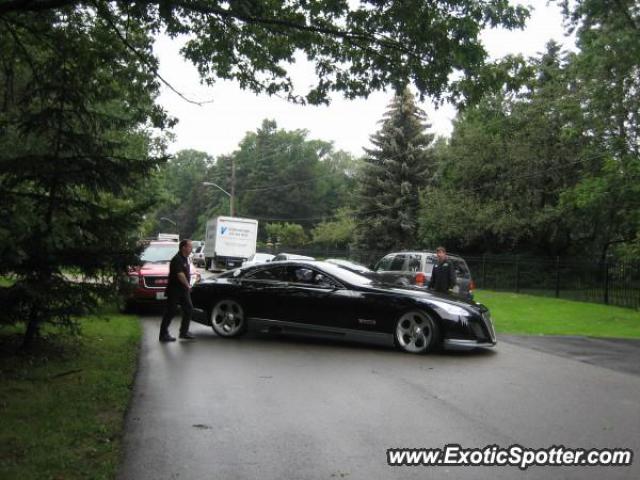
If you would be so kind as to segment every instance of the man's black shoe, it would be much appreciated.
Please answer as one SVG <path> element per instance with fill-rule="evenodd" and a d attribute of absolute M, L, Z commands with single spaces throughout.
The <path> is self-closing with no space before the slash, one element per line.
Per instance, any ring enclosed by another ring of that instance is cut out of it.
<path fill-rule="evenodd" d="M 171 342 L 176 341 L 176 338 L 168 334 L 164 335 L 162 335 L 159 337 L 159 341 L 162 342 Z"/>
<path fill-rule="evenodd" d="M 179 337 L 182 339 L 190 340 L 194 340 L 196 337 L 191 334 L 190 332 L 185 332 L 187 333 L 181 333 Z"/>

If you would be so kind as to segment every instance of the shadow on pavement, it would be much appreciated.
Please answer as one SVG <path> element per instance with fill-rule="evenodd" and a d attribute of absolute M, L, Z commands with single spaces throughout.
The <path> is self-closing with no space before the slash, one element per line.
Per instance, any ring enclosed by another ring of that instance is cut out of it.
<path fill-rule="evenodd" d="M 601 338 L 572 336 L 527 336 L 499 335 L 498 339 L 505 342 L 547 353 L 556 355 L 609 369 L 634 375 L 640 375 L 640 340 L 632 339 Z"/>

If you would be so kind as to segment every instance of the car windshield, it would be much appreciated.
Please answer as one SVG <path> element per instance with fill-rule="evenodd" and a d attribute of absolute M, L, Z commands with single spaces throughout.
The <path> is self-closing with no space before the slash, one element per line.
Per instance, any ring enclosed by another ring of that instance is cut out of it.
<path fill-rule="evenodd" d="M 331 259 L 325 261 L 349 269 L 354 270 L 360 273 L 371 272 L 371 270 L 365 266 L 357 263 L 346 260 L 340 259 Z"/>
<path fill-rule="evenodd" d="M 331 263 L 325 262 L 318 262 L 317 265 L 327 273 L 333 276 L 340 281 L 354 285 L 369 285 L 375 282 L 371 278 L 352 271 Z"/>
<path fill-rule="evenodd" d="M 144 251 L 141 256 L 141 261 L 149 263 L 160 263 L 169 262 L 172 258 L 178 251 L 178 244 L 150 244 Z"/>

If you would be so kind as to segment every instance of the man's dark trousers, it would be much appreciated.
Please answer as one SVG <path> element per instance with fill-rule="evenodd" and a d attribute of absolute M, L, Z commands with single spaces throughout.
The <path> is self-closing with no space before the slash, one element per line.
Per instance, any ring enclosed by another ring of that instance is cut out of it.
<path fill-rule="evenodd" d="M 177 314 L 178 306 L 179 304 L 182 308 L 182 319 L 180 329 L 180 335 L 184 334 L 188 332 L 193 309 L 189 290 L 182 288 L 178 290 L 167 289 L 167 301 L 165 313 L 162 320 L 160 331 L 161 336 L 169 334 L 168 330 L 173 317 Z"/>

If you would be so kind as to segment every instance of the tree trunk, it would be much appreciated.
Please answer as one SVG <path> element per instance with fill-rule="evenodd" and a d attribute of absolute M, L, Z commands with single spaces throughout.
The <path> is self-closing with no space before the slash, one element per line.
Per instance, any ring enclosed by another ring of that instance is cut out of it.
<path fill-rule="evenodd" d="M 40 320 L 38 314 L 34 312 L 32 313 L 28 322 L 26 331 L 20 349 L 24 351 L 28 351 L 32 348 L 34 340 L 39 335 Z"/>

